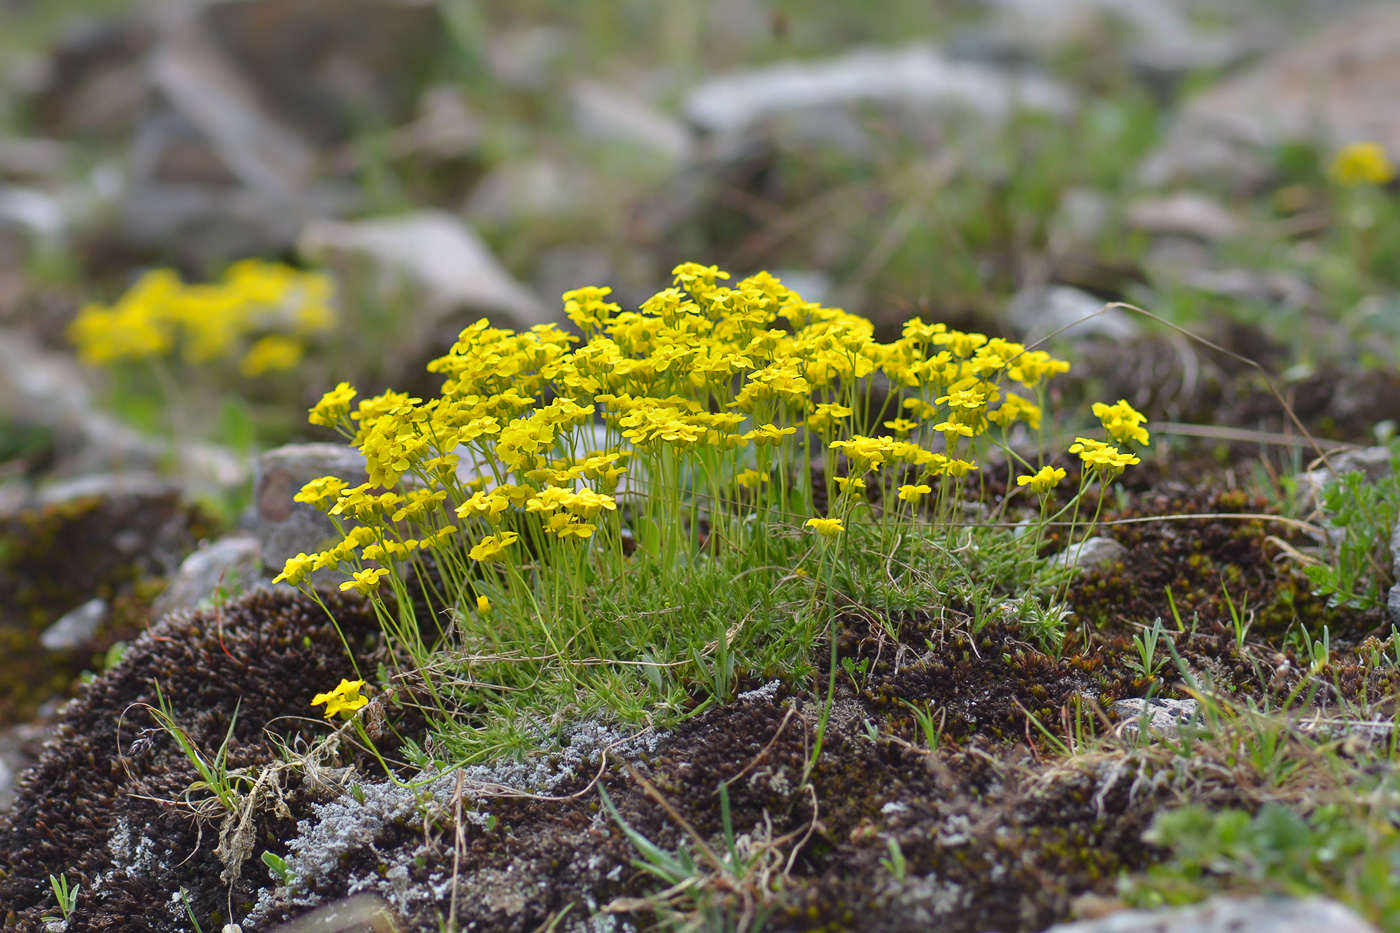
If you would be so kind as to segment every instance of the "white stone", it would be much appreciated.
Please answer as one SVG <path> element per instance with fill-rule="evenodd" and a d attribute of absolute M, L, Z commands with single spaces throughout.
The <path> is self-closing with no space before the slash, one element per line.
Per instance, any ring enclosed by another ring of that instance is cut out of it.
<path fill-rule="evenodd" d="M 1120 911 L 1101 918 L 1051 927 L 1046 933 L 1319 933 L 1378 933 L 1377 929 L 1345 905 L 1320 897 L 1303 898 L 1267 897 L 1235 898 L 1216 896 L 1198 905 L 1149 911 L 1139 910 Z"/>
<path fill-rule="evenodd" d="M 102 598 L 94 598 L 65 614 L 45 630 L 40 637 L 41 645 L 48 650 L 57 652 L 78 649 L 91 641 L 99 627 L 106 618 L 108 611 L 107 603 Z"/>

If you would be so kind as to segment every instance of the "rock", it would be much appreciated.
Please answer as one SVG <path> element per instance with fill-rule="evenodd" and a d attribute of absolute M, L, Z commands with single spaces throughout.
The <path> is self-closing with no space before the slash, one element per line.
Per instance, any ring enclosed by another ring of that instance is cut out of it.
<path fill-rule="evenodd" d="M 1240 236 L 1244 231 L 1243 225 L 1233 212 L 1217 199 L 1199 192 L 1182 192 L 1162 198 L 1144 198 L 1133 203 L 1127 208 L 1126 219 L 1131 228 L 1152 234 L 1163 234 L 1193 237 L 1208 241 L 1222 240 Z"/>
<path fill-rule="evenodd" d="M 387 901 L 375 894 L 357 894 L 316 909 L 294 920 L 274 928 L 272 933 L 396 933 L 401 928 L 396 914 Z"/>
<path fill-rule="evenodd" d="M 77 650 L 91 641 L 108 615 L 108 605 L 104 599 L 94 598 L 63 615 L 40 635 L 40 641 L 43 647 L 54 652 Z"/>
<path fill-rule="evenodd" d="M 1093 249 L 1107 228 L 1113 213 L 1113 200 L 1106 192 L 1085 188 L 1072 188 L 1064 192 L 1057 209 L 1049 224 L 1049 239 L 1054 252 L 1061 256 L 1073 249 Z"/>
<path fill-rule="evenodd" d="M 1400 625 L 1400 584 L 1393 585 L 1388 593 L 1387 604 L 1387 609 L 1389 617 L 1394 625 Z M 1397 553 L 1392 544 L 1392 555 Z"/>
<path fill-rule="evenodd" d="M 651 153 L 668 165 L 684 161 L 691 156 L 693 145 L 690 132 L 685 125 L 625 90 L 599 81 L 581 80 L 572 85 L 569 94 L 574 113 L 574 120 L 581 134 L 591 138 L 628 145 Z"/>
<path fill-rule="evenodd" d="M 369 261 L 390 289 L 406 278 L 423 290 L 428 320 L 437 322 L 456 312 L 498 313 L 512 326 L 523 329 L 553 320 L 535 296 L 513 278 L 502 267 L 473 229 L 449 213 L 427 210 L 398 217 L 354 222 L 319 221 L 308 225 L 297 242 L 302 254 L 324 262 Z"/>
<path fill-rule="evenodd" d="M 1051 558 L 1051 566 L 1055 568 L 1072 567 L 1078 571 L 1086 571 L 1091 572 L 1108 567 L 1127 556 L 1127 548 L 1111 538 L 1094 536 L 1070 547 Z"/>
<path fill-rule="evenodd" d="M 1020 56 L 1049 60 L 1071 49 L 1102 48 L 1109 42 L 1126 47 L 1126 57 L 1135 67 L 1151 76 L 1177 77 L 1198 69 L 1227 67 L 1257 46 L 1260 37 L 1239 30 L 1207 32 L 1195 26 L 1180 0 L 987 0 L 995 12 L 991 28 L 1004 56 L 1014 49 Z"/>
<path fill-rule="evenodd" d="M 144 499 L 164 498 L 176 495 L 178 491 L 173 484 L 152 473 L 129 472 L 125 473 L 93 474 L 51 484 L 40 489 L 36 498 L 36 505 L 41 508 L 65 504 L 84 498 L 99 498 L 109 500 Z"/>
<path fill-rule="evenodd" d="M 1269 151 L 1288 141 L 1310 141 L 1327 150 L 1351 141 L 1370 140 L 1380 142 L 1394 158 L 1400 157 L 1400 122 L 1394 119 L 1393 101 L 1400 92 L 1400 8 L 1390 4 L 1375 4 L 1341 20 L 1331 28 L 1280 51 L 1254 67 L 1224 81 L 1187 103 L 1161 147 L 1140 167 L 1140 181 L 1152 187 L 1189 179 L 1221 187 L 1250 188 L 1262 182 L 1270 170 Z"/>
<path fill-rule="evenodd" d="M 526 28 L 493 36 L 485 52 L 485 61 L 494 79 L 504 87 L 519 90 L 541 90 L 551 82 L 555 65 L 567 51 L 570 40 L 568 31 L 558 26 L 547 25 Z"/>
<path fill-rule="evenodd" d="M 250 535 L 234 535 L 215 542 L 193 553 L 186 558 L 152 606 L 152 617 L 158 618 L 178 609 L 194 608 L 220 588 L 232 593 L 258 579 L 260 570 L 258 539 Z"/>
<path fill-rule="evenodd" d="M 1175 738 L 1181 725 L 1188 724 L 1196 720 L 1199 714 L 1198 701 L 1190 699 L 1184 700 L 1157 698 L 1147 700 L 1132 698 L 1115 701 L 1109 709 L 1122 720 L 1117 730 L 1124 736 L 1131 737 L 1137 734 L 1145 713 L 1149 731 L 1164 738 Z"/>
<path fill-rule="evenodd" d="M 543 156 L 503 164 L 492 170 L 476 187 L 464 207 L 464 213 L 473 222 L 489 228 L 544 221 L 582 221 L 596 208 L 592 193 L 596 188 L 596 180 L 590 170 L 580 164 Z"/>
<path fill-rule="evenodd" d="M 1366 483 L 1373 484 L 1391 475 L 1394 454 L 1388 446 L 1375 446 L 1351 450 L 1329 456 L 1330 469 L 1325 465 L 1296 475 L 1295 479 L 1302 507 L 1306 510 L 1317 508 L 1320 504 L 1323 487 L 1334 478 L 1348 473 L 1357 472 L 1364 474 Z"/>
<path fill-rule="evenodd" d="M 221 0 L 201 5 L 200 24 L 254 88 L 264 108 L 285 125 L 294 128 L 319 149 L 349 142 L 367 122 L 387 127 L 409 120 L 448 36 L 438 3 L 372 0 Z"/>
<path fill-rule="evenodd" d="M 1120 343 L 1128 342 L 1138 336 L 1139 328 L 1123 309 L 1102 310 L 1106 302 L 1079 289 L 1069 286 L 1055 286 L 1026 289 L 1014 296 L 1006 312 L 1009 321 L 1027 343 L 1038 341 L 1064 328 L 1069 328 L 1058 336 L 1069 340 L 1101 338 Z"/>
<path fill-rule="evenodd" d="M 779 119 L 785 122 L 784 136 L 806 143 L 833 143 L 847 150 L 866 146 L 864 130 L 849 116 L 850 107 L 865 104 L 900 110 L 922 117 L 931 112 L 951 110 L 971 113 L 987 121 L 1000 121 L 1019 110 L 1058 114 L 1070 113 L 1076 102 L 1070 90 L 1044 76 L 1011 73 L 981 63 L 951 61 L 930 46 L 916 45 L 899 48 L 862 48 L 832 59 L 809 62 L 782 62 L 769 66 L 717 76 L 697 85 L 684 99 L 684 114 L 700 130 L 719 136 L 738 137 L 759 124 Z"/>
<path fill-rule="evenodd" d="M 448 84 L 431 86 L 423 94 L 416 119 L 392 133 L 385 142 L 384 151 L 389 158 L 402 158 L 421 155 L 435 161 L 465 158 L 476 153 L 482 143 L 484 130 L 480 116 L 467 104 L 459 87 Z"/>
<path fill-rule="evenodd" d="M 63 239 L 69 228 L 69 217 L 63 205 L 57 197 L 36 189 L 0 185 L 0 233 L 8 228 L 27 234 L 52 247 Z"/>
<path fill-rule="evenodd" d="M 256 459 L 253 502 L 249 522 L 251 535 L 256 539 L 263 568 L 270 576 L 280 573 L 287 559 L 302 553 L 314 553 L 327 540 L 338 535 L 334 526 L 325 514 L 307 504 L 295 502 L 294 497 L 308 481 L 323 476 L 337 476 L 353 486 L 367 481 L 364 458 L 357 450 L 340 444 L 317 443 L 289 445 L 264 452 Z"/>
<path fill-rule="evenodd" d="M 136 120 L 149 95 L 143 71 L 143 61 L 156 40 L 155 30 L 147 19 L 135 18 L 120 20 L 90 21 L 66 32 L 52 52 L 47 71 L 32 101 L 37 123 L 48 135 L 59 137 L 110 137 L 126 133 Z"/>
<path fill-rule="evenodd" d="M 58 478 L 97 473 L 151 472 L 174 464 L 176 476 L 188 495 L 218 494 L 247 484 L 248 471 L 242 459 L 223 447 L 194 440 L 181 440 L 172 447 L 169 440 L 146 437 L 94 408 L 83 371 L 71 355 L 45 351 L 26 334 L 0 327 L 0 425 L 41 430 L 51 435 L 55 464 L 49 473 Z"/>
<path fill-rule="evenodd" d="M 300 134 L 283 125 L 264 108 L 251 81 L 228 58 L 192 8 L 180 8 L 165 19 L 161 41 L 148 64 L 152 84 L 212 147 L 212 153 L 239 183 L 271 200 L 298 199 L 310 179 L 314 150 Z M 250 8 L 260 4 L 238 4 Z"/>
<path fill-rule="evenodd" d="M 1324 898 L 1257 897 L 1239 898 L 1216 896 L 1198 905 L 1149 911 L 1141 910 L 1120 911 L 1098 919 L 1052 926 L 1046 933 L 1311 933 L 1324 930 L 1328 933 L 1378 933 L 1377 929 L 1346 906 Z"/>
<path fill-rule="evenodd" d="M 60 704 L 51 700 L 42 706 L 34 720 L 0 729 L 0 814 L 10 809 L 15 800 L 17 779 L 25 770 L 37 760 L 44 744 L 54 732 Z"/>
<path fill-rule="evenodd" d="M 64 180 L 70 169 L 71 152 L 68 144 L 58 140 L 42 138 L 0 138 L 0 177 L 15 180 L 55 182 Z"/>

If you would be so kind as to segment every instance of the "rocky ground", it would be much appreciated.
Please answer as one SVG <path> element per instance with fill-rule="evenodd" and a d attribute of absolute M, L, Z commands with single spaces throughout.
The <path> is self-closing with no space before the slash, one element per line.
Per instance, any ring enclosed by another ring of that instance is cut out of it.
<path fill-rule="evenodd" d="M 622 930 L 698 921 L 704 929 L 1057 930 L 1396 929 L 1396 906 L 1329 866 L 1190 873 L 1183 850 L 1149 831 L 1157 814 L 1185 802 L 1258 814 L 1277 802 L 1309 814 L 1395 769 L 1385 751 L 1400 663 L 1388 661 L 1400 600 L 1363 610 L 1329 605 L 1299 568 L 1330 548 L 1302 427 L 1346 469 L 1385 489 L 1399 384 L 1394 186 L 1369 201 L 1328 188 L 1324 163 L 1338 144 L 1368 138 L 1400 156 L 1391 114 L 1400 21 L 1391 5 L 1286 4 L 1014 0 L 932 20 L 893 4 L 887 24 L 782 15 L 732 0 L 625 55 L 614 38 L 629 27 L 570 15 L 453 21 L 443 7 L 350 0 L 260 0 L 106 17 L 14 50 L 0 92 L 0 898 L 5 929 L 41 930 L 56 911 L 49 874 L 82 886 L 73 916 L 49 930 L 323 929 Z M 865 666 L 838 676 L 820 756 L 808 767 L 828 684 L 744 681 L 742 696 L 669 730 L 628 734 L 605 722 L 578 722 L 562 753 L 426 775 L 403 760 L 403 739 L 422 737 L 421 699 L 408 690 L 375 699 L 368 733 L 391 774 L 359 737 L 309 716 L 308 697 L 344 670 L 344 634 L 362 667 L 385 661 L 375 620 L 355 598 L 323 591 L 340 632 L 309 598 L 266 585 L 283 561 L 327 534 L 323 518 L 290 497 L 309 478 L 363 467 L 301 423 L 307 405 L 340 379 L 412 389 L 426 360 L 479 314 L 518 328 L 554 319 L 563 289 L 608 282 L 624 304 L 651 293 L 680 258 L 775 271 L 803 294 L 868 314 L 887 335 L 914 313 L 1019 339 L 1048 335 L 1119 299 L 1147 308 L 1167 323 L 1115 308 L 1056 338 L 1076 368 L 1066 397 L 1127 398 L 1152 417 L 1155 455 L 1106 507 L 1101 535 L 1116 543 L 1068 589 L 1073 625 L 1054 653 L 1014 614 L 987 622 L 952 599 L 879 627 L 859 606 L 839 617 L 837 654 Z M 190 371 L 182 388 L 212 403 L 189 432 L 163 432 L 147 387 L 79 366 L 63 333 L 84 300 L 111 300 L 140 268 L 172 264 L 196 278 L 248 254 L 323 264 L 339 276 L 347 325 L 286 379 L 253 386 Z M 232 817 L 187 790 L 202 777 L 149 712 L 163 700 L 199 749 L 227 747 L 229 768 L 258 778 Z M 1290 894 L 1270 904 L 1221 900 L 1151 918 L 1121 908 L 1145 900 L 1123 883 L 1167 868 L 1183 896 Z M 1383 592 L 1397 582 L 1400 551 L 1363 569 Z M 1178 660 L 1137 645 L 1157 619 Z M 905 702 L 933 704 L 936 749 Z M 0 1 L 0 15 L 28 24 L 34 11 Z M 650 874 L 631 831 L 658 847 Z M 1277 712 L 1272 733 L 1250 717 L 1266 705 Z M 683 879 L 658 852 L 692 859 Z M 1377 789 L 1377 826 L 1396 823 Z"/>

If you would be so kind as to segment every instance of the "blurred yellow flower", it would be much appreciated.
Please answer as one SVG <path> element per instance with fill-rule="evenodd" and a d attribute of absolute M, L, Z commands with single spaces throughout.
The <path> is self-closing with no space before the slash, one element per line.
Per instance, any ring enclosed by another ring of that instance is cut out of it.
<path fill-rule="evenodd" d="M 1383 147 L 1377 142 L 1359 142 L 1345 146 L 1340 150 L 1328 169 L 1328 174 L 1336 181 L 1346 187 L 1357 187 L 1364 184 L 1385 185 L 1396 177 L 1396 170 Z"/>

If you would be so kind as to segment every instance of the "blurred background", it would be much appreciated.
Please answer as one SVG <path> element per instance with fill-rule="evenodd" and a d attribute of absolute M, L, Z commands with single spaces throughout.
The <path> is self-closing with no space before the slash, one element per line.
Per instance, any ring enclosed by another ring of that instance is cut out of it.
<path fill-rule="evenodd" d="M 134 625 L 194 544 L 238 523 L 275 476 L 318 476 L 326 464 L 259 453 L 292 441 L 333 440 L 305 423 L 305 410 L 336 383 L 433 392 L 423 366 L 480 316 L 517 329 L 562 319 L 561 293 L 583 285 L 609 285 L 625 307 L 668 285 L 675 264 L 692 259 L 742 275 L 767 269 L 806 297 L 868 316 L 888 339 L 912 316 L 1019 339 L 1053 336 L 1075 368 L 1068 391 L 1129 400 L 1152 417 L 1156 457 L 1205 441 L 1208 462 L 1278 473 L 1302 466 L 1301 447 L 1268 440 L 1294 429 L 1254 369 L 1173 329 L 1180 326 L 1266 366 L 1309 428 L 1338 441 L 1388 440 L 1399 405 L 1400 219 L 1391 160 L 1400 157 L 1400 4 L 1320 0 L 394 0 L 0 0 L 0 592 L 17 594 L 0 614 L 17 647 L 96 598 L 105 603 L 36 669 L 60 687 Z M 183 342 L 139 342 L 139 322 L 166 312 L 182 318 Z M 1060 332 L 1113 300 L 1135 303 L 1161 320 L 1116 309 Z M 0 700 L 0 721 L 34 706 L 18 692 Z"/>

